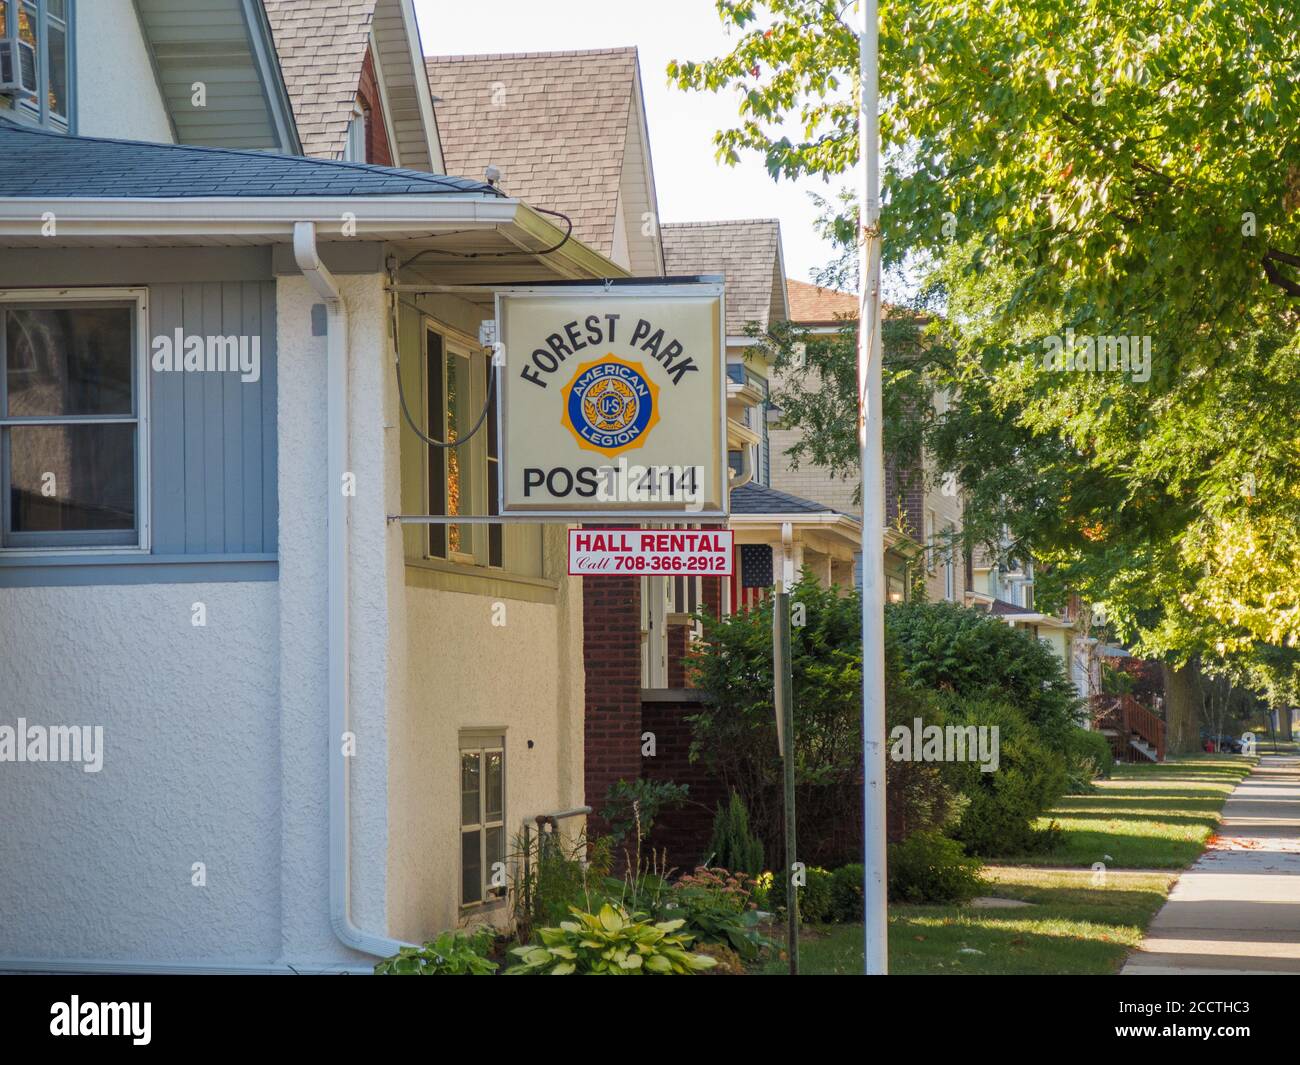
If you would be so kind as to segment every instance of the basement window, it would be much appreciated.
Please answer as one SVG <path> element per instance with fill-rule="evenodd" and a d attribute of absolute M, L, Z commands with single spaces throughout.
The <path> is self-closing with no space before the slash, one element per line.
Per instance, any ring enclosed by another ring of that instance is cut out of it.
<path fill-rule="evenodd" d="M 63 291 L 42 300 L 38 294 L 0 294 L 0 547 L 8 552 L 145 548 L 142 517 L 144 386 L 140 336 L 144 309 L 143 295 L 128 299 L 69 300 Z"/>
<path fill-rule="evenodd" d="M 498 901 L 506 896 L 505 783 L 504 735 L 498 732 L 465 731 L 460 734 L 460 784 L 461 806 L 460 844 L 461 907 L 470 907 Z"/>

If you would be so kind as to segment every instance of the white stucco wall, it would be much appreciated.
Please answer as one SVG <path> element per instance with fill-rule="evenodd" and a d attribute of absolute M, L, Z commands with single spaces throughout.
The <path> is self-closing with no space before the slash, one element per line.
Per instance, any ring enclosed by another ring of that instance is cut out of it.
<path fill-rule="evenodd" d="M 132 0 L 84 0 L 76 5 L 76 83 L 77 133 L 81 135 L 172 143 L 174 138 Z"/>
<path fill-rule="evenodd" d="M 581 585 L 579 580 L 561 577 L 556 603 L 538 603 L 414 587 L 405 589 L 408 685 L 405 703 L 392 706 L 389 886 L 391 931 L 399 937 L 423 939 L 475 915 L 459 911 L 459 732 L 468 729 L 498 729 L 506 736 L 506 853 L 511 853 L 524 818 L 583 805 L 583 704 Z M 547 535 L 548 572 L 563 571 L 564 537 L 557 528 Z M 504 625 L 493 625 L 493 609 L 504 609 Z"/>
<path fill-rule="evenodd" d="M 326 479 L 325 338 L 310 334 L 314 296 L 301 276 L 277 278 L 279 578 L 276 582 L 0 589 L 0 723 L 103 724 L 106 752 L 103 772 L 85 775 L 77 765 L 0 765 L 0 957 L 221 963 L 316 971 L 369 968 L 375 959 L 344 949 L 330 926 L 328 784 L 328 729 L 326 516 L 330 485 Z M 356 753 L 350 764 L 352 922 L 367 932 L 419 939 L 458 922 L 458 729 L 500 725 L 507 733 L 507 812 L 513 834 L 524 816 L 581 804 L 583 715 L 581 587 L 579 581 L 560 576 L 550 603 L 506 599 L 506 626 L 491 625 L 492 597 L 407 586 L 401 528 L 385 519 L 401 510 L 397 391 L 387 348 L 381 276 L 340 278 L 350 312 L 349 468 L 357 491 L 348 501 L 351 582 L 350 691 Z M 547 536 L 547 571 L 563 573 L 564 534 L 557 527 Z M 191 865 L 206 863 L 208 887 L 191 887 Z M 191 605 L 205 602 L 208 626 L 191 626 Z"/>
<path fill-rule="evenodd" d="M 103 725 L 103 769 L 92 774 L 73 764 L 0 763 L 0 957 L 172 961 L 199 959 L 269 964 L 279 955 L 279 737 L 276 725 L 276 586 L 268 582 L 0 589 L 0 724 Z M 206 865 L 207 887 L 191 886 L 194 862 Z M 206 605 L 207 627 L 191 625 L 194 602 Z"/>
<path fill-rule="evenodd" d="M 317 301 L 301 276 L 287 276 L 277 281 L 280 550 L 280 641 L 282 816 L 284 923 L 282 933 L 285 956 L 321 968 L 344 964 L 368 966 L 375 961 L 342 948 L 329 923 L 328 839 L 328 745 L 342 740 L 328 735 L 326 518 L 327 492 L 343 490 L 326 482 L 325 337 L 311 336 L 311 307 Z M 349 638 L 351 727 L 356 736 L 356 753 L 350 764 L 352 922 L 369 933 L 384 934 L 388 804 L 387 792 L 386 709 L 390 699 L 389 620 L 390 572 L 401 580 L 401 530 L 386 523 L 386 514 L 396 512 L 396 460 L 387 458 L 386 386 L 391 373 L 385 353 L 385 320 L 380 276 L 339 278 L 349 312 L 351 414 L 348 469 L 355 474 L 356 496 L 348 499 L 352 607 Z"/>

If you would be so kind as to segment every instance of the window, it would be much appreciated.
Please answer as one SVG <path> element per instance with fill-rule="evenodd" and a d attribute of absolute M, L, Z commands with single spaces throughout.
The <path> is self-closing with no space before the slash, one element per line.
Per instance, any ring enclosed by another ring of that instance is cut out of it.
<path fill-rule="evenodd" d="M 142 510 L 146 455 L 144 440 L 144 362 L 141 339 L 145 306 L 143 293 L 118 292 L 115 299 L 70 300 L 65 293 L 43 295 L 31 293 L 0 294 L 0 509 L 0 549 L 13 550 L 140 548 L 147 546 Z"/>
<path fill-rule="evenodd" d="M 348 134 L 343 157 L 344 161 L 361 162 L 368 162 L 368 131 L 369 113 L 359 101 L 353 104 L 352 116 L 349 123 Z"/>
<path fill-rule="evenodd" d="M 425 335 L 427 437 L 441 444 L 453 443 L 472 431 L 483 413 L 493 370 L 487 354 L 460 343 L 439 330 L 426 326 Z M 445 515 L 495 515 L 498 511 L 499 463 L 497 449 L 497 416 L 494 402 L 475 437 L 458 447 L 428 446 L 428 513 Z M 502 568 L 505 560 L 504 530 L 501 523 L 429 525 L 429 557 L 473 565 Z"/>
<path fill-rule="evenodd" d="M 0 51 L 0 62 L 16 87 L 3 91 L 8 94 L 13 115 L 62 131 L 68 131 L 71 111 L 71 71 L 70 52 L 72 0 L 0 0 Z"/>
<path fill-rule="evenodd" d="M 505 832 L 504 735 L 497 733 L 463 732 L 460 738 L 461 852 L 461 906 L 474 906 L 504 898 L 506 893 L 505 860 Z"/>

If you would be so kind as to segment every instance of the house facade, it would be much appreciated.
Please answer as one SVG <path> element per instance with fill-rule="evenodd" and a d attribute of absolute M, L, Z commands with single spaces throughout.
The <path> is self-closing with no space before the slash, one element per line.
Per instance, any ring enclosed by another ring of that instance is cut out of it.
<path fill-rule="evenodd" d="M 490 357 L 479 331 L 501 282 L 625 276 L 631 263 L 569 235 L 561 219 L 484 179 L 448 176 L 412 6 L 407 0 L 331 3 L 194 0 L 183 12 L 151 0 L 0 2 L 9 27 L 33 15 L 37 84 L 0 93 L 0 308 L 3 531 L 0 535 L 0 721 L 33 738 L 21 762 L 0 750 L 0 969 L 368 971 L 376 957 L 465 921 L 506 919 L 501 870 L 525 821 L 583 803 L 582 584 L 565 575 L 563 529 L 524 525 L 419 523 L 421 514 L 486 514 L 497 460 L 488 433 L 460 442 L 485 406 Z M 72 731 L 103 738 L 98 769 L 55 760 L 42 740 Z"/>
<path fill-rule="evenodd" d="M 920 590 L 929 601 L 963 602 L 972 580 L 972 571 L 964 552 L 955 545 L 963 526 L 962 499 L 951 480 L 938 476 L 927 455 L 920 463 L 904 463 L 887 456 L 884 491 L 886 496 L 885 565 L 887 599 L 898 603 Z M 861 511 L 861 503 L 855 499 L 859 479 L 833 476 L 829 470 L 804 462 L 795 466 L 788 452 L 801 438 L 803 429 L 778 424 L 772 428 L 773 485 L 852 513 Z M 858 311 L 858 298 L 851 294 L 791 279 L 786 282 L 792 321 L 812 340 L 833 337 L 854 326 Z M 932 400 L 938 415 L 944 410 L 945 397 L 938 393 Z"/>

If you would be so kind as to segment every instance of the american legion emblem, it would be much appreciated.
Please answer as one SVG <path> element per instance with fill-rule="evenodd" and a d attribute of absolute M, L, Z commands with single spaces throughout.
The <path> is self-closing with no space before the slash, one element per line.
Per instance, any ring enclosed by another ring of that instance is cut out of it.
<path fill-rule="evenodd" d="M 659 419 L 658 407 L 659 389 L 648 377 L 640 364 L 622 360 L 611 354 L 602 359 L 582 364 L 564 390 L 563 423 L 574 435 L 580 447 L 600 452 L 611 458 L 625 451 L 641 446 Z"/>

